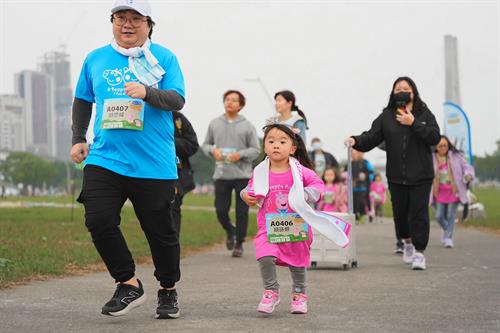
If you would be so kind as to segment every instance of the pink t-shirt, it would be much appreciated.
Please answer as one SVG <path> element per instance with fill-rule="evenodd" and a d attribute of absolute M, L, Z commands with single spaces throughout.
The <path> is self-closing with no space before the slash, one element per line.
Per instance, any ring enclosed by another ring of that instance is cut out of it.
<path fill-rule="evenodd" d="M 318 204 L 318 209 L 322 211 L 329 212 L 347 212 L 347 201 L 348 201 L 346 189 L 344 183 L 337 183 L 333 184 L 326 184 L 323 198 Z"/>
<path fill-rule="evenodd" d="M 457 194 L 453 192 L 447 163 L 446 162 L 439 164 L 439 179 L 438 194 L 435 202 L 442 203 L 452 203 L 460 201 Z"/>
<path fill-rule="evenodd" d="M 379 204 L 383 204 L 385 201 L 385 191 L 386 189 L 384 184 L 381 180 L 380 182 L 372 182 L 370 185 L 370 199 L 372 203 Z"/>
<path fill-rule="evenodd" d="M 310 263 L 310 247 L 313 240 L 311 226 L 308 227 L 309 236 L 307 241 L 272 244 L 268 242 L 266 227 L 266 214 L 283 213 L 290 213 L 295 212 L 289 207 L 288 200 L 288 195 L 293 183 L 293 178 L 291 168 L 287 171 L 282 173 L 269 172 L 269 191 L 263 202 L 261 207 L 258 212 L 257 217 L 258 230 L 254 240 L 257 260 L 265 256 L 273 256 L 277 258 L 277 264 L 284 266 L 309 267 Z M 318 184 L 318 189 L 323 190 L 322 182 L 317 176 L 315 172 L 303 166 L 302 170 L 304 179 L 311 179 Z M 254 179 L 250 179 L 249 186 L 251 189 Z"/>

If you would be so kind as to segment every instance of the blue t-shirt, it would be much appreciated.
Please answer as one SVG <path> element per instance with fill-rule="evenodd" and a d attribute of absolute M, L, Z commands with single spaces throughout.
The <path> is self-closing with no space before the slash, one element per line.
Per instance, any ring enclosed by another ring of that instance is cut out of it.
<path fill-rule="evenodd" d="M 115 51 L 110 44 L 91 52 L 86 58 L 82 68 L 75 92 L 75 97 L 96 104 L 96 113 L 94 125 L 94 140 L 85 163 L 99 166 L 125 176 L 131 177 L 157 179 L 177 179 L 177 170 L 172 113 L 154 107 L 145 102 L 143 125 L 143 131 L 124 129 L 101 129 L 104 101 L 108 99 L 129 99 L 124 90 L 124 82 L 139 82 L 135 76 L 129 68 L 127 57 Z M 184 79 L 176 56 L 169 50 L 157 44 L 151 44 L 150 50 L 166 72 L 158 85 L 158 89 L 165 90 L 174 90 L 184 98 Z"/>

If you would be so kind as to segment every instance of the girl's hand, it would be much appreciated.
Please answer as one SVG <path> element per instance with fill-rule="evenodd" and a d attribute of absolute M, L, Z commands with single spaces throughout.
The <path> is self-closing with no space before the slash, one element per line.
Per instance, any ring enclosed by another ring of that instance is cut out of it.
<path fill-rule="evenodd" d="M 128 96 L 132 98 L 143 99 L 146 97 L 146 89 L 144 85 L 140 83 L 134 82 L 128 82 L 126 83 L 125 84 L 125 92 Z"/>
<path fill-rule="evenodd" d="M 245 203 L 249 206 L 251 207 L 255 206 L 258 202 L 258 199 L 254 196 L 249 195 L 246 191 L 245 193 L 242 194 L 242 198 Z"/>
<path fill-rule="evenodd" d="M 396 119 L 399 123 L 403 125 L 410 126 L 413 124 L 415 119 L 412 113 L 411 114 L 411 110 L 406 109 L 404 113 L 396 115 Z"/>

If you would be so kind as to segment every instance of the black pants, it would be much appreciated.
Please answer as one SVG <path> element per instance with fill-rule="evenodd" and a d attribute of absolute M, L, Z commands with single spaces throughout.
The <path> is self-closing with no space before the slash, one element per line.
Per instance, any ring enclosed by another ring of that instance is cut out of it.
<path fill-rule="evenodd" d="M 353 200 L 354 212 L 356 216 L 356 219 L 358 219 L 362 216 L 366 215 L 367 207 L 369 207 L 369 201 L 367 195 L 367 191 L 365 190 L 363 191 L 354 191 L 353 194 Z"/>
<path fill-rule="evenodd" d="M 248 224 L 248 213 L 249 207 L 240 197 L 240 191 L 248 185 L 248 179 L 236 179 L 232 180 L 215 180 L 215 207 L 218 220 L 228 235 L 236 235 L 236 241 L 243 242 L 246 236 Z M 235 190 L 236 204 L 236 229 L 231 223 L 229 215 L 229 211 L 231 206 L 233 188 Z"/>
<path fill-rule="evenodd" d="M 389 183 L 389 188 L 391 195 L 391 199 L 396 230 L 396 235 L 398 239 L 404 239 L 411 238 L 416 250 L 423 252 L 428 244 L 430 227 L 429 220 L 429 199 L 431 188 L 431 184 L 411 185 L 405 185 Z"/>
<path fill-rule="evenodd" d="M 175 193 L 175 180 L 161 180 L 126 177 L 100 167 L 92 165 L 87 165 L 84 170 L 82 191 L 77 201 L 83 203 L 85 208 L 85 223 L 91 235 L 95 246 L 113 278 L 118 282 L 124 282 L 135 276 L 135 264 L 119 226 L 121 209 L 127 198 L 132 202 L 136 215 L 145 234 L 150 247 L 155 268 L 154 274 L 162 287 L 167 288 L 173 287 L 180 278 L 179 260 L 180 256 L 180 249 L 176 229 L 173 222 L 171 209 Z"/>

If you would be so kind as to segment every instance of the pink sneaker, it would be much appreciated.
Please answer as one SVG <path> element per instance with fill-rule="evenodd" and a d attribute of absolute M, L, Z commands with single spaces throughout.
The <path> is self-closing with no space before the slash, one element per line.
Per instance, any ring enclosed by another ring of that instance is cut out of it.
<path fill-rule="evenodd" d="M 262 298 L 257 308 L 257 312 L 267 313 L 269 314 L 273 312 L 276 307 L 280 302 L 280 300 L 279 293 L 271 290 L 265 290 L 263 294 Z"/>
<path fill-rule="evenodd" d="M 292 297 L 291 308 L 291 313 L 294 314 L 306 314 L 307 312 L 307 295 L 302 293 L 294 293 Z"/>

